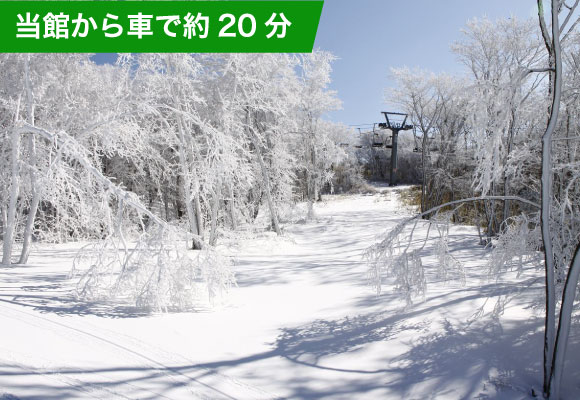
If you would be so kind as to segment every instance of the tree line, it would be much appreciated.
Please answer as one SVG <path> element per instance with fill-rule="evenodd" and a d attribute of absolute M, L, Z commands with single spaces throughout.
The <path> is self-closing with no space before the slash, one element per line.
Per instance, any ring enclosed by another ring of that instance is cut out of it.
<path fill-rule="evenodd" d="M 279 207 L 300 200 L 309 201 L 312 216 L 312 205 L 332 182 L 332 169 L 349 156 L 339 145 L 339 137 L 350 134 L 346 127 L 323 120 L 324 113 L 340 107 L 340 101 L 329 87 L 333 55 L 319 51 L 305 55 L 245 55 L 153 54 L 121 55 L 116 65 L 96 65 L 87 54 L 0 54 L 0 130 L 3 167 L 0 171 L 1 223 L 4 243 L 2 264 L 27 263 L 31 240 L 61 241 L 107 237 L 120 222 L 125 230 L 139 230 L 141 223 L 147 224 L 150 216 L 118 216 L 118 202 L 109 186 L 114 185 L 136 195 L 145 208 L 164 220 L 180 224 L 193 235 L 191 247 L 196 249 L 215 244 L 220 231 L 253 222 L 264 204 L 268 212 L 271 228 L 280 235 Z M 21 130 L 23 126 L 43 129 L 55 137 L 48 140 L 31 131 Z M 22 243 L 19 259 L 13 260 L 12 244 L 16 241 Z M 89 168 L 97 170 L 106 180 L 95 178 Z M 81 155 L 88 165 L 78 162 Z"/>

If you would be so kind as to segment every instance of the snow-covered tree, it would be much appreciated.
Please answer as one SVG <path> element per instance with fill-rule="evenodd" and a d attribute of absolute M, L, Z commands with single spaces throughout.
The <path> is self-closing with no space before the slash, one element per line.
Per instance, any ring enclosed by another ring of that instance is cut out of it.
<path fill-rule="evenodd" d="M 79 252 L 79 260 L 88 260 L 90 268 L 81 273 L 78 294 L 94 300 L 118 298 L 158 310 L 191 307 L 201 289 L 213 296 L 233 283 L 228 261 L 213 249 L 223 231 L 236 230 L 240 224 L 254 224 L 259 214 L 267 209 L 271 229 L 282 235 L 283 231 L 277 210 L 302 199 L 303 188 L 314 187 L 316 201 L 324 185 L 332 183 L 333 168 L 346 157 L 335 134 L 345 128 L 322 121 L 323 113 L 337 105 L 335 94 L 327 89 L 333 56 L 325 52 L 302 56 L 279 54 L 226 54 L 222 55 L 162 54 L 121 55 L 114 66 L 97 66 L 84 54 L 0 55 L 0 129 L 3 163 L 0 172 L 0 200 L 4 264 L 26 263 L 34 241 L 60 242 L 87 239 L 94 245 Z M 15 245 L 22 246 L 19 260 L 13 258 Z"/>
<path fill-rule="evenodd" d="M 421 79 L 414 81 L 407 70 L 397 70 L 400 101 L 423 131 L 428 129 L 424 121 L 436 120 L 429 151 L 449 155 L 461 152 L 472 184 L 460 191 L 458 199 L 441 197 L 418 216 L 405 221 L 384 236 L 382 241 L 369 249 L 370 274 L 379 292 L 386 274 L 395 274 L 397 287 L 410 300 L 424 292 L 427 279 L 420 261 L 421 251 L 433 230 L 438 231 L 439 270 L 461 279 L 461 267 L 450 253 L 445 226 L 452 222 L 449 216 L 474 204 L 479 215 L 483 204 L 488 236 L 498 236 L 490 261 L 490 270 L 497 272 L 516 259 L 539 260 L 534 254 L 543 253 L 546 282 L 546 307 L 544 353 L 544 395 L 550 398 L 559 398 L 571 318 L 580 272 L 580 227 L 578 219 L 578 124 L 575 110 L 577 85 L 577 45 L 569 40 L 578 35 L 575 30 L 579 20 L 574 16 L 579 2 L 568 4 L 558 0 L 551 1 L 551 23 L 545 20 L 542 0 L 538 0 L 539 28 L 513 19 L 493 23 L 487 20 L 475 20 L 468 23 L 465 40 L 454 45 L 454 49 L 471 74 L 456 91 L 435 91 Z M 418 223 L 429 223 L 428 236 L 417 245 L 412 240 Z M 440 165 L 443 171 L 453 171 L 461 162 L 448 156 Z M 423 104 L 441 104 L 438 114 L 431 108 L 418 108 Z M 419 222 L 418 217 L 431 217 L 429 222 Z M 555 314 L 560 301 L 560 315 Z M 439 144 L 435 138 L 445 138 Z"/>
<path fill-rule="evenodd" d="M 339 108 L 341 104 L 337 98 L 336 93 L 328 88 L 330 82 L 331 66 L 334 56 L 328 52 L 318 51 L 311 54 L 302 55 L 300 59 L 300 74 L 299 81 L 298 120 L 297 128 L 302 137 L 300 150 L 302 163 L 303 173 L 305 177 L 306 190 L 306 198 L 308 202 L 308 215 L 311 219 L 314 215 L 314 204 L 319 198 L 322 186 L 330 180 L 325 175 L 325 164 L 323 148 L 328 134 L 324 129 L 322 118 L 325 113 Z"/>

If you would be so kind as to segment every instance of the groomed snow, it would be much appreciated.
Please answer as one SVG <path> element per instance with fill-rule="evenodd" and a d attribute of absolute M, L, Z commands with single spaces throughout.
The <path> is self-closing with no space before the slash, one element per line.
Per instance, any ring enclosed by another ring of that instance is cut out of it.
<path fill-rule="evenodd" d="M 440 399 L 491 398 L 520 399 L 531 398 L 531 388 L 541 389 L 542 331 L 542 271 L 530 268 L 520 275 L 510 272 L 497 281 L 488 279 L 485 264 L 489 251 L 479 246 L 475 228 L 452 227 L 454 254 L 466 264 L 467 285 L 451 282 L 430 283 L 425 301 L 408 307 L 389 289 L 378 298 L 368 285 L 362 252 L 376 241 L 377 236 L 411 214 L 400 205 L 397 194 L 390 189 L 373 196 L 330 196 L 316 207 L 317 221 L 287 225 L 282 240 L 266 236 L 221 249 L 235 257 L 238 287 L 233 289 L 223 304 L 210 311 L 148 315 L 134 309 L 113 304 L 85 304 L 74 299 L 71 293 L 75 283 L 67 278 L 78 245 L 36 246 L 28 266 L 0 267 L 0 399 L 274 399 Z M 580 398 L 579 338 L 577 322 L 573 327 L 566 374 L 563 383 L 565 398 Z M 498 296 L 515 291 L 520 293 L 509 301 L 499 320 L 490 315 Z M 435 257 L 427 257 L 423 264 L 435 266 Z"/>

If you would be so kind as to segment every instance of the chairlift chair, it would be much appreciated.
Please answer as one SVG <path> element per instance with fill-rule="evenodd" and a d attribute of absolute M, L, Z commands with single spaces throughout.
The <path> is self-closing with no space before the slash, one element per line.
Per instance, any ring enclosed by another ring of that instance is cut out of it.
<path fill-rule="evenodd" d="M 372 147 L 379 148 L 384 146 L 384 141 L 382 137 L 376 132 L 374 132 L 373 135 Z"/>
<path fill-rule="evenodd" d="M 384 138 L 375 130 L 376 124 L 373 124 L 373 128 L 372 132 L 373 134 L 372 143 L 372 147 L 379 148 L 384 146 Z"/>

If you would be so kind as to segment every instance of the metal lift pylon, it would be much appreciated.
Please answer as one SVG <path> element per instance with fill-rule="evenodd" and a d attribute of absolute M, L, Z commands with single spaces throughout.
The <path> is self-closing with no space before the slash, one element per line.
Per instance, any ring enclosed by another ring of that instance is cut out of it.
<path fill-rule="evenodd" d="M 386 119 L 386 123 L 380 123 L 378 128 L 384 129 L 388 129 L 392 131 L 391 157 L 390 177 L 389 186 L 396 186 L 396 176 L 398 160 L 398 138 L 399 132 L 413 129 L 413 125 L 406 124 L 408 115 L 404 113 L 390 112 L 382 112 Z M 401 123 L 395 122 L 392 117 L 398 117 L 403 119 Z"/>

